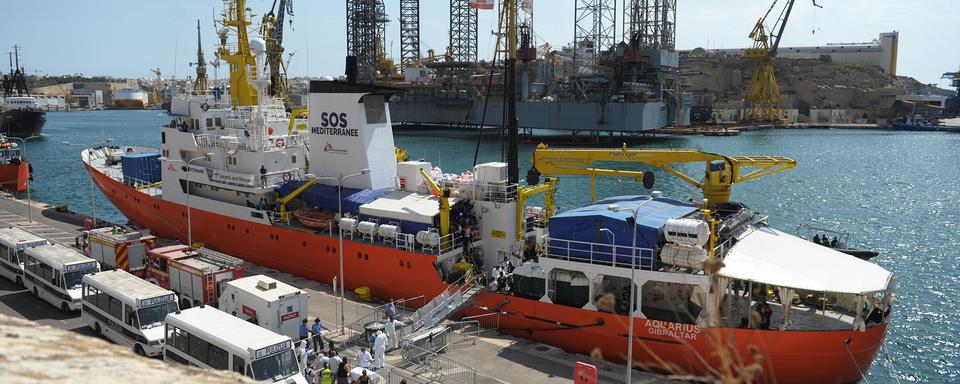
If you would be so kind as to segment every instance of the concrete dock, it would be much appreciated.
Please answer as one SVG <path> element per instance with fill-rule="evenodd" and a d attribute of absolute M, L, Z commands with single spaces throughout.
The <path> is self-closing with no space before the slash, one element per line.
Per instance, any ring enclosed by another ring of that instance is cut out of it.
<path fill-rule="evenodd" d="M 379 372 L 388 378 L 380 383 L 396 384 L 403 378 L 409 383 L 453 382 L 466 384 L 481 383 L 571 383 L 573 379 L 573 368 L 578 360 L 598 365 L 601 383 L 623 383 L 625 374 L 625 366 L 591 360 L 588 356 L 568 353 L 555 347 L 499 334 L 493 329 L 490 321 L 481 321 L 470 329 L 461 327 L 449 336 L 448 347 L 428 364 L 413 364 L 403 358 L 400 349 L 388 352 L 386 360 L 388 368 Z M 56 242 L 74 247 L 76 237 L 80 234 L 87 216 L 70 212 L 58 212 L 55 206 L 33 202 L 29 216 L 26 201 L 3 195 L 0 199 L 0 225 L 19 227 Z M 331 329 L 325 336 L 335 342 L 340 354 L 353 360 L 362 343 L 357 343 L 359 336 L 347 326 L 342 335 L 339 329 L 339 300 L 329 282 L 319 282 L 247 263 L 246 275 L 264 274 L 304 290 L 310 294 L 310 319 L 319 317 L 324 325 Z M 93 336 L 94 332 L 80 321 L 79 314 L 67 314 L 34 297 L 21 287 L 0 277 L 0 314 L 23 318 L 45 325 Z M 351 292 L 347 292 L 344 313 L 345 323 L 349 325 L 374 317 L 380 303 L 364 302 Z M 667 378 L 635 370 L 633 377 L 635 383 L 669 382 Z M 426 302 L 431 298 L 412 298 Z"/>

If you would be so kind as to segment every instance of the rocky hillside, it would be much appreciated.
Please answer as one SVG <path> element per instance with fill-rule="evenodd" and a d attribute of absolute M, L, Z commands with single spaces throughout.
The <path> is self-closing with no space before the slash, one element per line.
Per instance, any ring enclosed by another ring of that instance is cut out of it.
<path fill-rule="evenodd" d="M 0 382 L 5 384 L 34 383 L 119 383 L 151 384 L 170 383 L 254 383 L 253 381 L 237 374 L 166 363 L 162 360 L 145 358 L 136 355 L 129 349 L 112 344 L 100 339 L 39 325 L 31 321 L 0 315 Z"/>
<path fill-rule="evenodd" d="M 774 62 L 774 68 L 781 91 L 783 108 L 799 110 L 804 115 L 812 108 L 864 109 L 876 112 L 889 109 L 892 105 L 896 95 L 915 93 L 919 90 L 924 93 L 943 94 L 947 91 L 923 84 L 912 78 L 900 76 L 892 78 L 875 68 L 861 65 L 835 64 L 818 60 L 778 58 Z M 738 57 L 687 57 L 680 63 L 691 93 L 711 95 L 717 106 L 734 107 L 740 104 L 756 64 Z"/>

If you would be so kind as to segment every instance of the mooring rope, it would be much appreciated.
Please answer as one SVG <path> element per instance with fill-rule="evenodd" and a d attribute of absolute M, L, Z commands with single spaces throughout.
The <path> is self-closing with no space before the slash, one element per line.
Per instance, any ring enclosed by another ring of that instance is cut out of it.
<path fill-rule="evenodd" d="M 853 356 L 851 351 L 850 351 L 848 346 L 849 338 L 845 340 L 844 339 L 843 344 L 847 352 L 849 357 L 850 357 L 861 376 L 862 380 L 867 384 L 869 384 L 869 381 L 867 379 L 865 374 L 861 369 Z"/>

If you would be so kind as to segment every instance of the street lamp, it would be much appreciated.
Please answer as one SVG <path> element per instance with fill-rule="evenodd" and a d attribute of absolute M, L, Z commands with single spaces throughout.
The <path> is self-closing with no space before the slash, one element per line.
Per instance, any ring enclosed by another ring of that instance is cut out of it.
<path fill-rule="evenodd" d="M 92 224 L 93 228 L 97 228 L 96 210 L 95 197 L 95 188 L 93 178 L 91 175 L 91 181 L 90 185 L 91 197 L 92 219 Z M 85 148 L 85 151 L 90 149 L 96 146 L 103 145 L 113 141 L 113 138 L 108 138 L 103 141 L 91 144 L 70 143 L 69 141 L 62 141 L 61 143 L 65 145 L 72 146 L 81 146 Z"/>
<path fill-rule="evenodd" d="M 185 164 L 185 171 L 187 172 L 186 195 L 187 215 L 188 237 L 188 246 L 193 248 L 192 233 L 191 207 L 190 203 L 191 187 L 190 173 L 192 172 L 190 166 L 194 161 L 211 158 L 216 154 L 209 152 L 201 156 L 185 161 L 178 159 L 169 159 L 163 158 L 164 161 L 177 162 Z"/>
<path fill-rule="evenodd" d="M 28 173 L 28 177 L 26 181 L 27 197 L 28 222 L 32 223 L 32 208 L 31 199 L 30 180 L 32 176 Z M 8 139 L 19 140 L 23 145 L 23 157 L 29 164 L 29 158 L 27 155 L 27 150 L 26 141 L 29 140 L 38 138 L 41 136 L 31 136 L 26 138 L 10 137 L 5 137 Z"/>
<path fill-rule="evenodd" d="M 626 383 L 632 383 L 632 372 L 634 332 L 635 292 L 636 290 L 634 284 L 636 262 L 637 232 L 637 219 L 638 213 L 641 207 L 648 202 L 655 200 L 651 198 L 642 202 L 633 208 L 621 207 L 615 204 L 608 205 L 608 210 L 615 212 L 631 212 L 633 221 L 632 226 L 633 238 L 631 252 L 631 267 L 630 282 L 629 309 L 628 332 L 628 345 L 627 362 Z M 614 251 L 613 260 L 616 266 L 616 252 Z"/>
<path fill-rule="evenodd" d="M 338 230 L 339 234 L 338 239 L 339 243 L 338 247 L 339 259 L 339 273 L 338 277 L 340 288 L 339 308 L 340 310 L 340 333 L 344 334 L 345 324 L 344 301 L 345 299 L 344 269 L 343 233 L 338 221 Z M 332 180 L 337 182 L 338 198 L 338 214 L 339 218 L 343 218 L 342 203 L 342 196 L 343 182 L 348 179 L 358 176 L 369 174 L 370 170 L 366 168 L 357 173 L 351 174 L 345 176 L 339 172 L 337 177 L 327 176 L 322 176 L 315 178 L 319 180 Z"/>
<path fill-rule="evenodd" d="M 614 255 L 615 257 L 616 238 L 615 234 L 609 229 L 604 227 L 599 229 L 599 232 L 605 232 L 609 234 L 612 239 L 611 243 L 614 248 Z"/>

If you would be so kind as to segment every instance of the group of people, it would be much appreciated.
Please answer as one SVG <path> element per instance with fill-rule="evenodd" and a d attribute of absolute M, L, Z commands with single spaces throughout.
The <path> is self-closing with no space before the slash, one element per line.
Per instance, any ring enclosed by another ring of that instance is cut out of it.
<path fill-rule="evenodd" d="M 341 357 L 335 349 L 332 340 L 325 342 L 322 336 L 322 330 L 330 330 L 323 326 L 319 318 L 315 319 L 312 326 L 308 327 L 308 320 L 304 319 L 301 324 L 299 333 L 300 339 L 297 348 L 297 356 L 303 369 L 304 376 L 309 384 L 371 384 L 377 382 L 376 375 L 373 370 L 384 368 L 385 353 L 389 349 L 398 348 L 399 340 L 396 330 L 397 326 L 403 327 L 403 323 L 393 318 L 395 314 L 395 307 L 391 301 L 386 311 L 388 316 L 384 324 L 384 329 L 371 336 L 370 341 L 374 347 L 369 349 L 363 348 L 357 353 L 355 360 L 359 369 L 352 368 L 346 357 Z M 325 352 L 325 344 L 330 348 Z M 353 376 L 350 371 L 356 371 Z"/>
<path fill-rule="evenodd" d="M 358 378 L 352 379 L 350 374 L 353 369 L 347 357 L 340 357 L 337 351 L 331 348 L 330 351 L 317 353 L 312 361 L 309 360 L 310 351 L 307 348 L 307 343 L 305 340 L 300 342 L 300 346 L 303 350 L 303 356 L 302 360 L 306 361 L 303 374 L 308 384 L 370 384 L 375 382 L 364 368 Z"/>
<path fill-rule="evenodd" d="M 491 278 L 488 287 L 491 291 L 498 292 L 505 292 L 510 293 L 514 282 L 512 274 L 515 268 L 511 261 L 507 261 L 502 265 L 496 265 L 491 271 Z"/>
<path fill-rule="evenodd" d="M 835 248 L 839 245 L 839 241 L 837 237 L 829 238 L 826 234 L 822 235 L 816 234 L 813 238 L 813 242 L 820 245 Z"/>

